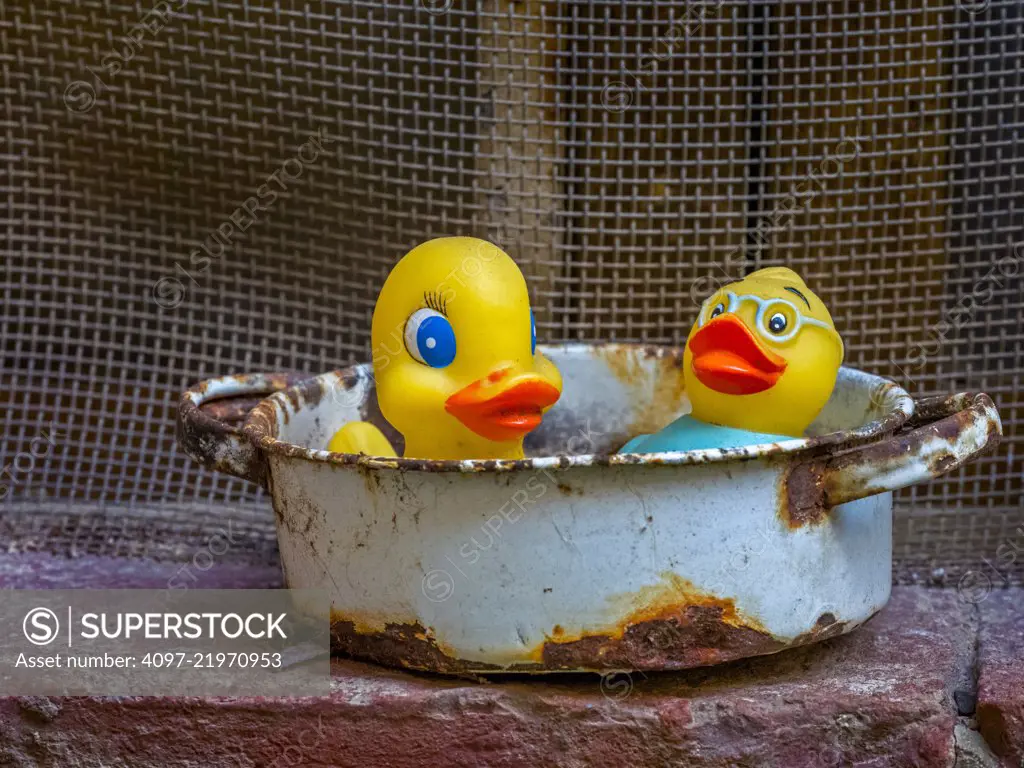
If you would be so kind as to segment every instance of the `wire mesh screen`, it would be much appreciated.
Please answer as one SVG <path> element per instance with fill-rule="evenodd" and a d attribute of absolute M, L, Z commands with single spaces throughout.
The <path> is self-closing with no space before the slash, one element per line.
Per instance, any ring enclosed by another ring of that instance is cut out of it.
<path fill-rule="evenodd" d="M 183 523 L 267 503 L 245 483 L 199 470 L 174 448 L 173 421 L 177 395 L 189 382 L 230 372 L 291 370 L 318 373 L 367 356 L 369 323 L 376 293 L 391 265 L 416 242 L 456 232 L 490 238 L 510 251 L 528 274 L 542 338 L 683 343 L 701 300 L 718 284 L 770 263 L 792 265 L 828 304 L 847 343 L 847 363 L 891 377 L 919 396 L 982 389 L 996 398 L 1008 435 L 999 453 L 945 478 L 897 495 L 897 579 L 951 578 L 993 560 L 1006 542 L 1021 544 L 1022 340 L 1024 210 L 1022 8 L 1016 0 L 536 2 L 437 1 L 304 3 L 185 0 L 6 0 L 0 7 L 2 253 L 2 388 L 5 538 L 30 537 L 44 548 L 67 549 L 67 510 L 86 509 L 96 541 L 135 535 L 115 521 L 188 508 Z M 1024 558 L 997 564 L 992 578 L 1022 579 Z"/>

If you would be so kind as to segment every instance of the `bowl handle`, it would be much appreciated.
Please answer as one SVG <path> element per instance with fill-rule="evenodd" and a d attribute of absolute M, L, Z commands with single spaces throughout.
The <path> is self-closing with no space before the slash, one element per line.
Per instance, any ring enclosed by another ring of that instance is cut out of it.
<path fill-rule="evenodd" d="M 802 465 L 801 471 L 811 474 L 797 481 L 795 488 L 819 488 L 823 495 L 814 494 L 826 509 L 839 504 L 898 489 L 938 477 L 957 468 L 998 445 L 1002 432 L 1001 420 L 992 400 L 985 394 L 963 393 L 947 397 L 927 398 L 916 402 L 914 414 L 901 431 L 885 440 L 867 445 L 835 456 Z M 794 487 L 792 475 L 790 481 L 791 499 Z"/>
<path fill-rule="evenodd" d="M 248 440 L 240 428 L 249 413 L 264 397 L 291 386 L 305 379 L 309 375 L 281 373 L 256 373 L 230 376 L 206 380 L 185 391 L 179 402 L 176 430 L 178 443 L 189 457 L 204 466 L 245 479 L 265 487 L 267 468 L 262 452 Z"/>

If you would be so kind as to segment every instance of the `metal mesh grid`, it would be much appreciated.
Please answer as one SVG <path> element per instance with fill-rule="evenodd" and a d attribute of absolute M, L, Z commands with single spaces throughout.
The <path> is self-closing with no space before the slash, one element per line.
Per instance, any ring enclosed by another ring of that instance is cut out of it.
<path fill-rule="evenodd" d="M 989 391 L 1000 407 L 1008 437 L 998 454 L 937 482 L 898 495 L 897 577 L 904 580 L 972 568 L 1021 535 L 1022 283 L 1013 245 L 1024 240 L 1022 8 L 1015 0 L 761 2 L 756 0 L 621 2 L 271 2 L 6 0 L 0 7 L 0 189 L 2 203 L 0 465 L 16 468 L 3 505 L 44 509 L 219 509 L 264 503 L 244 483 L 197 470 L 175 450 L 172 425 L 176 397 L 189 381 L 255 369 L 320 372 L 366 356 L 372 302 L 388 269 L 407 248 L 428 237 L 456 232 L 494 238 L 516 257 L 530 278 L 542 336 L 550 340 L 626 340 L 681 344 L 701 300 L 717 283 L 770 263 L 800 270 L 830 307 L 847 342 L 849 364 L 890 376 L 921 396 L 970 389 Z M 1024 578 L 1024 559 L 1004 566 L 1015 581 Z"/>

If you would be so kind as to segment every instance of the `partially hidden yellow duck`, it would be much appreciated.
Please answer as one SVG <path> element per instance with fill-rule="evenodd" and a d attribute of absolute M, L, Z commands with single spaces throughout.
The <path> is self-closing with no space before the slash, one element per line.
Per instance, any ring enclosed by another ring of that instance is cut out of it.
<path fill-rule="evenodd" d="M 423 243 L 404 256 L 389 274 L 375 304 L 371 330 L 377 397 L 381 413 L 405 438 L 405 458 L 432 459 L 523 459 L 523 438 L 541 423 L 542 416 L 561 396 L 562 379 L 554 364 L 537 351 L 536 329 L 525 280 L 515 261 L 493 243 L 470 237 L 443 237 Z M 355 421 L 342 427 L 331 439 L 327 450 L 383 456 L 397 455 L 387 439 L 373 424 Z"/>
<path fill-rule="evenodd" d="M 778 267 L 759 270 L 737 282 L 725 286 L 705 301 L 688 338 L 683 357 L 684 385 L 693 410 L 655 434 L 638 436 L 625 445 L 620 453 L 642 453 L 736 447 L 801 437 L 832 395 L 845 348 L 826 307 L 795 271 Z"/>

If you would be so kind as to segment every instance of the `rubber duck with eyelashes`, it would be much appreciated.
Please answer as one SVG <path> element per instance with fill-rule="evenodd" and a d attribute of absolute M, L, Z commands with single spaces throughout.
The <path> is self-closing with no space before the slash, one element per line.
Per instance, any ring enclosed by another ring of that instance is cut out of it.
<path fill-rule="evenodd" d="M 781 441 L 803 436 L 832 394 L 845 349 L 827 308 L 796 273 L 785 267 L 758 270 L 740 281 L 725 286 L 706 300 L 689 335 L 683 358 L 684 385 L 693 410 L 655 434 L 637 436 L 622 448 L 620 453 L 645 453 L 733 447 Z"/>
<path fill-rule="evenodd" d="M 491 242 L 468 237 L 438 238 L 419 245 L 403 257 L 388 276 L 375 305 L 371 332 L 378 403 L 383 416 L 405 437 L 404 457 L 423 459 L 522 459 L 524 437 L 541 423 L 542 416 L 560 397 L 562 382 L 557 368 L 537 350 L 536 330 L 525 280 L 515 261 Z M 395 457 L 396 453 L 381 431 L 367 422 L 351 422 L 340 429 L 331 439 L 328 450 Z"/>

